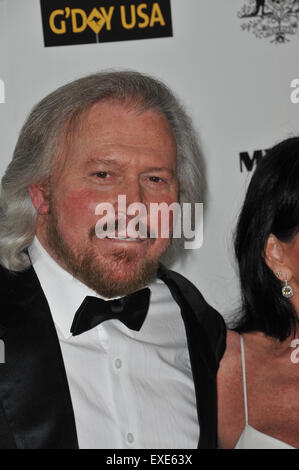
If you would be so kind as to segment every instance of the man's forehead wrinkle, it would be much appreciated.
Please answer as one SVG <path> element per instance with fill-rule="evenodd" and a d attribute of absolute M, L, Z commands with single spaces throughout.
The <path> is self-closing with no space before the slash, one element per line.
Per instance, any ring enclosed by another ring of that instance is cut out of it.
<path fill-rule="evenodd" d="M 151 167 L 147 169 L 149 170 L 147 171 L 166 171 L 170 173 L 170 174 L 174 176 L 176 174 L 174 170 L 172 168 L 166 167 Z"/>
<path fill-rule="evenodd" d="M 166 149 L 169 153 L 169 149 L 162 148 L 159 146 L 156 147 L 155 145 L 142 143 L 128 143 L 112 141 L 110 142 L 104 142 L 102 136 L 97 139 L 92 139 L 92 145 L 91 152 L 95 154 L 103 154 L 105 159 L 117 159 L 114 155 L 118 156 L 119 155 L 124 154 L 128 151 L 134 150 L 143 151 L 147 153 L 152 152 L 153 156 L 163 154 L 164 156 Z M 174 149 L 175 156 L 177 153 L 175 149 Z M 84 148 L 81 144 L 80 148 Z M 88 143 L 90 146 L 90 139 Z"/>
<path fill-rule="evenodd" d="M 102 164 L 108 166 L 122 167 L 126 167 L 129 166 L 130 162 L 126 162 L 122 161 L 120 162 L 112 158 L 103 158 L 91 157 L 85 162 L 86 166 L 92 165 L 95 164 Z M 150 167 L 143 171 L 164 171 L 168 172 L 172 175 L 175 175 L 176 173 L 171 167 L 163 166 L 153 166 L 155 167 Z"/>
<path fill-rule="evenodd" d="M 85 163 L 86 166 L 89 166 L 95 164 L 102 164 L 108 166 L 112 166 L 119 167 L 124 165 L 126 163 L 124 162 L 120 162 L 116 160 L 113 158 L 102 158 L 92 157 L 88 159 L 87 159 Z"/>
<path fill-rule="evenodd" d="M 140 108 L 139 106 L 136 108 L 129 106 L 121 101 L 107 99 L 109 100 L 103 100 L 94 104 L 88 111 L 85 117 L 83 125 L 83 130 L 86 131 L 92 130 L 93 128 L 97 128 L 99 122 L 101 122 L 103 110 L 102 111 L 101 106 L 109 104 L 111 107 L 111 116 L 112 118 L 114 113 L 118 118 L 118 114 L 117 107 L 121 114 L 124 112 L 128 115 L 128 122 L 130 122 L 132 116 L 138 118 L 143 115 L 154 116 L 163 118 L 167 127 L 174 138 L 173 132 L 170 124 L 165 114 L 158 109 L 154 108 Z M 112 130 L 108 127 L 106 127 L 106 123 L 103 123 L 101 130 L 101 138 L 103 133 L 108 138 L 110 133 L 114 139 L 115 136 L 115 130 Z M 163 130 L 161 128 L 161 132 L 159 132 L 159 137 L 163 136 L 162 141 L 164 140 Z M 131 129 L 132 134 L 134 134 L 134 129 L 135 128 Z"/>

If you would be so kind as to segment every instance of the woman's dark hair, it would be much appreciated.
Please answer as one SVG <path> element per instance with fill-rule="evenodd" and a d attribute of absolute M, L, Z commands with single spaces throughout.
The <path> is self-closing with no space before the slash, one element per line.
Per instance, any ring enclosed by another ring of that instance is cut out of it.
<path fill-rule="evenodd" d="M 239 267 L 242 301 L 242 315 L 234 329 L 239 332 L 260 331 L 281 341 L 295 333 L 297 314 L 291 302 L 282 296 L 281 290 L 282 286 L 280 282 L 266 264 L 264 256 L 265 247 L 268 237 L 272 232 L 281 242 L 290 242 L 299 232 L 299 137 L 297 138 L 290 138 L 273 147 L 260 162 L 251 180 L 239 218 L 235 236 L 235 252 Z"/>

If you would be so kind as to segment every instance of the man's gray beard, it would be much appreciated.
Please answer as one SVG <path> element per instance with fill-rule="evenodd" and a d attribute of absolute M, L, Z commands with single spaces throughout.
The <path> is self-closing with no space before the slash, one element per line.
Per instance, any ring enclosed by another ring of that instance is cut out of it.
<path fill-rule="evenodd" d="M 134 277 L 125 282 L 112 280 L 109 276 L 109 268 L 101 267 L 99 262 L 94 260 L 94 253 L 90 252 L 78 253 L 66 244 L 58 228 L 58 219 L 52 204 L 48 218 L 46 233 L 48 246 L 54 254 L 58 261 L 64 264 L 73 277 L 79 280 L 103 297 L 109 298 L 119 296 L 125 296 L 142 288 L 156 277 L 156 273 L 159 263 L 159 259 L 150 260 L 146 260 L 140 264 L 134 273 Z M 132 261 L 134 260 L 134 255 L 128 253 L 123 249 L 119 249 L 110 255 L 113 259 L 113 262 L 128 263 L 128 271 L 131 272 Z"/>

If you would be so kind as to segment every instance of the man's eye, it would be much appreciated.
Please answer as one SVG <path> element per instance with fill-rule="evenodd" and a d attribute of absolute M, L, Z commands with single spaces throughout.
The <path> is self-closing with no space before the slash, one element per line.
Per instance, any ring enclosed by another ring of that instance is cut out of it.
<path fill-rule="evenodd" d="M 105 171 L 99 171 L 101 172 L 97 172 L 96 171 L 95 176 L 97 176 L 98 178 L 105 179 L 109 176 L 109 173 Z"/>
<path fill-rule="evenodd" d="M 164 181 L 162 178 L 156 176 L 152 176 L 148 178 L 150 179 L 149 180 L 152 182 L 156 183 L 160 183 Z"/>

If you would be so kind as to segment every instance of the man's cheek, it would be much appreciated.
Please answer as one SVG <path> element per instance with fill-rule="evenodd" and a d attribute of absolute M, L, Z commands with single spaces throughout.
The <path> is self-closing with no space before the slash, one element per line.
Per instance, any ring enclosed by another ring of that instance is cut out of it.
<path fill-rule="evenodd" d="M 79 192 L 70 192 L 66 194 L 61 196 L 59 205 L 61 214 L 65 218 L 71 218 L 74 222 L 78 222 L 86 220 L 93 220 L 94 223 L 96 223 L 95 209 L 98 203 L 95 197 L 90 192 L 86 191 L 81 191 Z"/>

